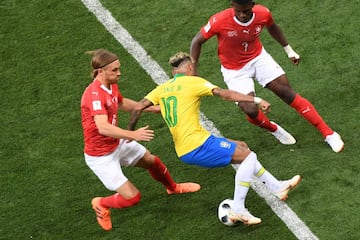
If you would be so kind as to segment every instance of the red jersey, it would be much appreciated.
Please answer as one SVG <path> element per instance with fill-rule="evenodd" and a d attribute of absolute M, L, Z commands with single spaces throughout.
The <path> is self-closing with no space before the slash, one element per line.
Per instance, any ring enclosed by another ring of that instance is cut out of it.
<path fill-rule="evenodd" d="M 261 42 L 259 36 L 263 28 L 271 26 L 274 22 L 270 11 L 266 7 L 257 4 L 253 8 L 253 17 L 246 23 L 239 22 L 235 16 L 233 8 L 226 9 L 212 16 L 206 25 L 201 28 L 202 35 L 207 39 L 208 39 L 215 35 L 217 36 L 218 44 L 218 55 L 220 62 L 225 68 L 237 70 L 242 68 L 247 63 L 261 53 L 263 47 Z"/>
<path fill-rule="evenodd" d="M 110 90 L 101 84 L 101 82 L 94 80 L 86 89 L 83 94 L 81 100 L 81 111 L 82 123 L 84 138 L 84 152 L 89 155 L 94 156 L 100 156 L 105 155 L 113 151 L 119 145 L 119 139 L 105 136 L 100 134 L 97 128 L 93 116 L 105 114 L 108 116 L 108 122 L 116 127 L 118 123 L 117 117 L 118 111 L 118 103 L 122 101 L 123 97 L 120 92 L 117 84 L 112 84 Z"/>

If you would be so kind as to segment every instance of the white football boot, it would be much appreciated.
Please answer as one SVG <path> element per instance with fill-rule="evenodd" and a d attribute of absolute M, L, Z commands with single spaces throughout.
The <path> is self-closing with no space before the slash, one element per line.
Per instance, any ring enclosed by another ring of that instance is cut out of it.
<path fill-rule="evenodd" d="M 333 134 L 326 136 L 325 141 L 326 142 L 329 144 L 333 151 L 337 153 L 342 151 L 344 147 L 344 143 L 340 135 L 336 132 L 333 133 Z"/>
<path fill-rule="evenodd" d="M 271 121 L 271 123 L 275 124 L 277 126 L 277 130 L 275 132 L 271 132 L 271 134 L 283 144 L 286 145 L 291 145 L 296 143 L 296 139 L 289 133 L 279 125 L 274 122 Z"/>

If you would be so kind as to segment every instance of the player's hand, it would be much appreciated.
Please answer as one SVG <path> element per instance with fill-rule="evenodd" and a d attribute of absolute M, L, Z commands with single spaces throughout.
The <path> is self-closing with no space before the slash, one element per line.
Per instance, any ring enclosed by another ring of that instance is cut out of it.
<path fill-rule="evenodd" d="M 300 55 L 295 52 L 289 44 L 283 47 L 289 59 L 291 60 L 294 65 L 298 65 L 300 62 Z"/>
<path fill-rule="evenodd" d="M 137 141 L 149 141 L 153 139 L 154 135 L 154 131 L 150 129 L 149 128 L 148 124 L 147 126 L 140 128 L 134 131 L 135 137 L 134 135 L 134 140 Z"/>
<path fill-rule="evenodd" d="M 259 102 L 258 107 L 261 108 L 259 109 L 265 113 L 269 113 L 271 109 L 271 104 L 268 102 L 262 99 L 260 103 Z"/>
<path fill-rule="evenodd" d="M 291 60 L 293 64 L 297 66 L 300 62 L 300 58 L 301 59 L 299 55 L 298 58 L 293 57 L 289 59 Z"/>
<path fill-rule="evenodd" d="M 155 105 L 157 106 L 151 106 L 146 108 L 145 111 L 148 112 L 154 113 L 158 114 L 162 112 L 161 111 L 160 105 Z"/>

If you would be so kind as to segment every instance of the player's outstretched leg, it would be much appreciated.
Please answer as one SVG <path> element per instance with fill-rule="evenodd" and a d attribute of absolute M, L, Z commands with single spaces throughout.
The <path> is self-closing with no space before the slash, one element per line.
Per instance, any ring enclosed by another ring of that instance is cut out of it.
<path fill-rule="evenodd" d="M 325 140 L 330 146 L 334 152 L 341 152 L 344 147 L 344 143 L 339 134 L 333 131 L 325 122 L 311 103 L 311 102 L 304 98 L 297 93 L 293 101 L 290 105 L 293 108 L 309 122 L 322 134 Z"/>
<path fill-rule="evenodd" d="M 245 206 L 245 201 L 255 170 L 255 163 L 257 160 L 256 153 L 251 152 L 238 166 L 235 177 L 234 203 L 233 208 L 230 210 L 229 217 L 233 222 L 240 221 L 247 225 L 254 225 L 259 224 L 263 221 L 261 219 L 252 215 Z"/>
<path fill-rule="evenodd" d="M 190 182 L 188 183 L 176 183 L 173 179 L 170 173 L 165 165 L 158 156 L 154 156 L 154 163 L 148 170 L 151 176 L 156 180 L 162 183 L 166 188 L 167 193 L 170 194 L 180 194 L 199 191 L 201 187 L 200 186 L 199 184 Z"/>
<path fill-rule="evenodd" d="M 259 178 L 259 180 L 265 184 L 280 200 L 286 200 L 288 196 L 289 191 L 293 189 L 299 184 L 301 180 L 301 176 L 297 175 L 292 178 L 288 180 L 282 181 L 280 181 L 264 168 L 258 160 L 255 160 L 255 171 L 256 169 L 255 177 Z"/>
<path fill-rule="evenodd" d="M 295 139 L 292 135 L 279 125 L 274 122 L 270 121 L 268 118 L 262 111 L 258 110 L 258 114 L 256 118 L 251 118 L 248 114 L 247 116 L 247 120 L 254 125 L 265 129 L 271 133 L 279 142 L 285 145 L 291 145 L 296 143 Z"/>

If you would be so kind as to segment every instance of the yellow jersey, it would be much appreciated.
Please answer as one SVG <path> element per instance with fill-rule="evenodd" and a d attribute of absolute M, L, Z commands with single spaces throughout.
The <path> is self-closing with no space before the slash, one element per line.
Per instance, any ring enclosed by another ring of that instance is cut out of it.
<path fill-rule="evenodd" d="M 178 74 L 174 76 L 174 78 L 169 80 L 165 83 L 158 86 L 144 97 L 155 105 L 160 105 L 162 116 L 168 127 L 172 136 L 176 152 L 179 157 L 190 152 L 203 144 L 210 135 L 210 134 L 200 123 L 200 102 L 202 96 L 213 96 L 212 90 L 219 87 L 202 78 L 195 76 L 187 76 L 183 74 Z"/>

